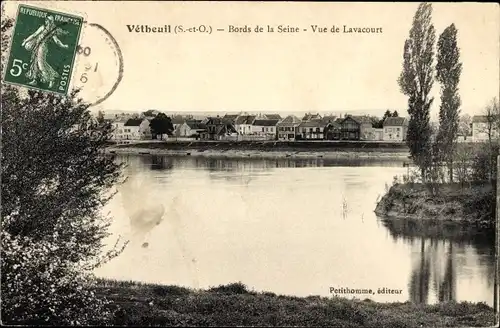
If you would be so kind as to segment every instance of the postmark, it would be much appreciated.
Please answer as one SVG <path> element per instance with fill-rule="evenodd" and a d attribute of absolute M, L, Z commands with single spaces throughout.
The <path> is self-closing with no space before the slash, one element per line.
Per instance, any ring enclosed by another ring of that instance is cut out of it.
<path fill-rule="evenodd" d="M 96 23 L 84 22 L 84 34 L 80 44 L 77 48 L 78 63 L 73 77 L 72 88 L 80 90 L 78 96 L 88 103 L 92 106 L 100 104 L 113 94 L 118 87 L 123 77 L 124 63 L 122 52 L 118 43 L 109 31 L 103 25 Z"/>
<path fill-rule="evenodd" d="M 84 19 L 83 17 L 58 11 L 24 5 L 19 5 L 15 23 L 7 65 L 4 75 L 4 82 L 29 88 L 56 93 L 62 95 L 66 95 L 70 89 L 70 84 Z"/>

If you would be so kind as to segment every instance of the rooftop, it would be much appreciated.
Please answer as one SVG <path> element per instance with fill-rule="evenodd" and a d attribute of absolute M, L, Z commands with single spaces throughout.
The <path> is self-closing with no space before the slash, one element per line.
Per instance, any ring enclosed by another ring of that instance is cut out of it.
<path fill-rule="evenodd" d="M 255 126 L 275 126 L 279 121 L 280 120 L 272 119 L 256 119 L 253 124 Z"/>
<path fill-rule="evenodd" d="M 128 119 L 126 123 L 125 122 L 124 126 L 140 126 L 140 125 L 143 121 L 143 119 Z"/>
<path fill-rule="evenodd" d="M 297 116 L 293 115 L 290 115 L 288 116 L 280 122 L 277 124 L 280 125 L 293 124 L 297 124 L 297 125 L 301 123 L 301 121 Z"/>
<path fill-rule="evenodd" d="M 242 115 L 238 116 L 235 122 L 235 124 L 239 125 L 242 124 L 252 124 L 255 119 L 256 119 L 256 115 Z"/>
<path fill-rule="evenodd" d="M 402 126 L 407 122 L 406 118 L 402 117 L 388 117 L 384 120 L 383 125 L 384 126 Z"/>

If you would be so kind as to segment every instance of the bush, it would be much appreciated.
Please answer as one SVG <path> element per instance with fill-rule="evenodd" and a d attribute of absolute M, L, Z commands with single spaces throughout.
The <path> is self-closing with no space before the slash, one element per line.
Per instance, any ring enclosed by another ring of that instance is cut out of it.
<path fill-rule="evenodd" d="M 109 234 L 107 230 L 111 219 L 102 214 L 102 208 L 112 196 L 110 190 L 119 180 L 122 166 L 101 151 L 107 146 L 111 133 L 110 125 L 96 123 L 88 109 L 89 105 L 77 97 L 76 90 L 64 97 L 53 94 L 22 89 L 1 83 L 2 168 L 1 173 L 2 188 L 1 225 L 1 312 L 3 323 L 30 325 L 48 324 L 53 325 L 84 325 L 104 323 L 109 319 L 105 301 L 95 296 L 91 288 L 93 283 L 92 270 L 120 253 L 121 249 L 114 248 L 107 253 L 103 252 L 103 241 Z M 12 19 L 5 17 L 2 5 L 1 63 L 2 68 L 8 47 L 12 24 Z"/>
<path fill-rule="evenodd" d="M 213 292 L 227 294 L 247 294 L 251 293 L 247 290 L 247 286 L 240 282 L 236 283 L 233 283 L 225 285 L 221 285 L 217 287 L 213 287 L 208 290 L 211 292 Z"/>
<path fill-rule="evenodd" d="M 159 285 L 153 287 L 153 292 L 155 295 L 163 297 L 168 296 L 181 296 L 186 295 L 190 293 L 190 290 L 186 288 L 177 286 L 165 286 Z"/>
<path fill-rule="evenodd" d="M 1 300 L 2 318 L 5 323 L 9 324 L 13 323 L 28 325 L 90 325 L 108 321 L 110 314 L 105 308 L 107 302 L 97 297 L 91 290 L 85 287 L 92 283 L 92 275 L 83 268 L 60 257 L 54 256 L 54 252 L 59 248 L 58 244 L 47 242 L 35 242 L 27 237 L 15 237 L 2 229 L 1 236 L 2 240 L 1 259 L 1 290 L 2 296 Z"/>

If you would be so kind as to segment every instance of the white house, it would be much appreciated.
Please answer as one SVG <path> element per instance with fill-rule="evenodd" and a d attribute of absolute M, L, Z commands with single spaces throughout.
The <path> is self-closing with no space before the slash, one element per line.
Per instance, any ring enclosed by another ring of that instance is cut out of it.
<path fill-rule="evenodd" d="M 499 132 L 497 128 L 497 123 L 492 119 L 488 119 L 488 116 L 484 115 L 476 115 L 472 117 L 472 141 L 477 142 L 488 141 L 490 136 L 493 139 L 497 139 L 499 136 Z"/>
<path fill-rule="evenodd" d="M 254 122 L 256 118 L 256 115 L 241 115 L 236 118 L 235 123 L 235 127 L 238 134 L 243 135 L 248 135 L 252 134 L 252 127 Z"/>
<path fill-rule="evenodd" d="M 151 139 L 150 121 L 147 119 L 132 118 L 125 121 L 113 122 L 113 129 L 114 127 L 113 136 L 113 140 L 121 141 L 126 140 L 136 140 Z"/>
<path fill-rule="evenodd" d="M 408 127 L 408 120 L 404 117 L 387 117 L 383 123 L 383 141 L 391 141 L 402 142 L 406 140 L 406 138 Z"/>
<path fill-rule="evenodd" d="M 111 140 L 115 140 L 116 141 L 124 139 L 124 126 L 125 124 L 128 120 L 128 118 L 120 117 L 111 122 L 113 130 L 111 136 Z"/>
<path fill-rule="evenodd" d="M 174 130 L 174 131 L 185 122 L 187 118 L 183 116 L 179 115 L 176 115 L 172 117 L 171 120 Z"/>
<path fill-rule="evenodd" d="M 201 132 L 205 130 L 203 126 L 199 120 L 186 120 L 183 124 L 179 125 L 173 134 L 177 137 L 191 137 L 197 135 Z"/>

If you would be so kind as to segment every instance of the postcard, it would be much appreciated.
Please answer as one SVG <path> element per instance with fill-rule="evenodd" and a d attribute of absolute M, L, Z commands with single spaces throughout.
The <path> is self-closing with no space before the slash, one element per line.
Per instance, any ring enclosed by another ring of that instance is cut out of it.
<path fill-rule="evenodd" d="M 376 3 L 164 1 L 5 1 L 2 5 L 2 174 L 1 321 L 10 325 L 213 326 L 446 327 L 492 327 L 499 323 L 498 242 L 500 143 L 500 11 L 498 5 L 482 3 Z"/>

